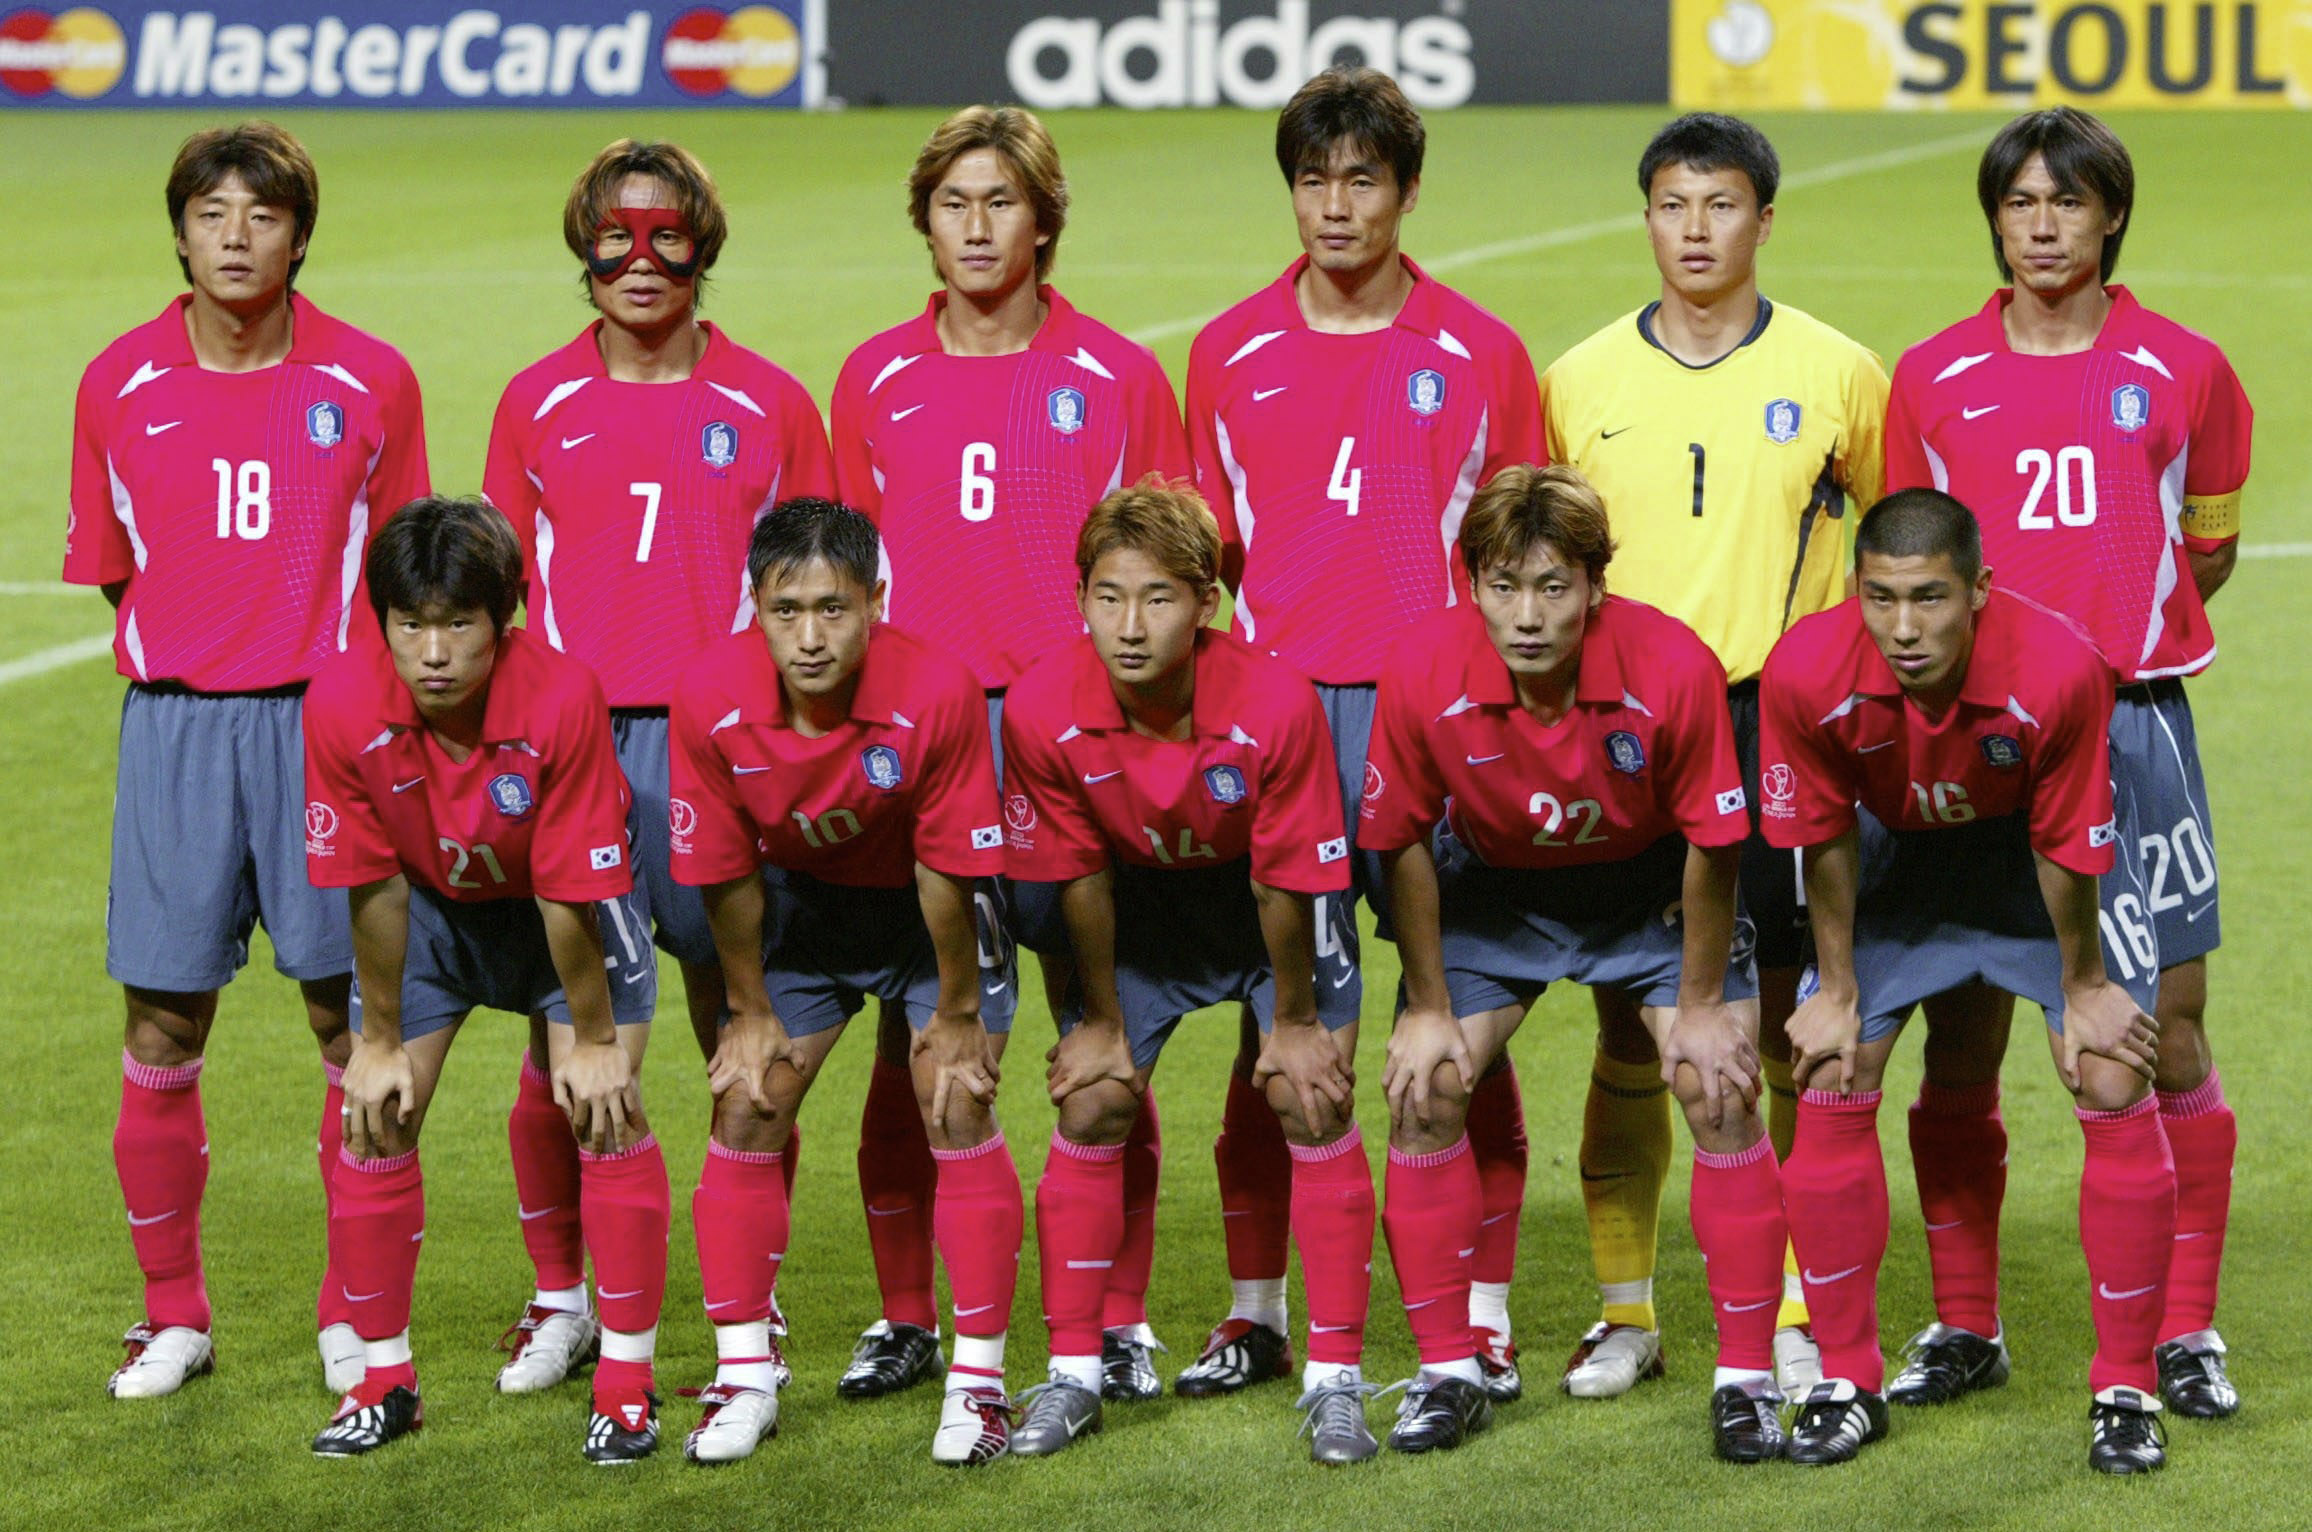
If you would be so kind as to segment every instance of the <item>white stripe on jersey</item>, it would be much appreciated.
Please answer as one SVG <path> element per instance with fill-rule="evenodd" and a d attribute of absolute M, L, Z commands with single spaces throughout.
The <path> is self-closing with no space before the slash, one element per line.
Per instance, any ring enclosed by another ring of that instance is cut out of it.
<path fill-rule="evenodd" d="M 1455 551 L 1466 510 L 1474 494 L 1484 460 L 1489 431 L 1490 407 L 1481 411 L 1473 437 L 1470 450 L 1461 467 L 1453 490 L 1443 510 L 1440 526 L 1445 562 L 1445 607 L 1457 606 L 1457 585 L 1453 573 Z"/>
<path fill-rule="evenodd" d="M 541 420 L 558 404 L 585 386 L 589 379 L 583 377 L 558 384 L 548 392 L 534 413 L 533 422 Z"/>
<path fill-rule="evenodd" d="M 704 380 L 713 389 L 752 412 L 759 418 L 767 419 L 767 412 L 742 390 L 733 388 L 708 380 Z"/>
<path fill-rule="evenodd" d="M 2158 493 L 2166 547 L 2172 549 L 2182 545 L 2181 517 L 2190 444 L 2188 434 L 2175 458 L 2163 468 L 2158 481 Z M 2177 586 L 2176 560 L 2172 555 L 2158 560 L 2152 604 L 2143 645 L 2137 661 L 2138 670 L 2148 660 L 2163 634 L 2165 626 L 2165 605 Z"/>
<path fill-rule="evenodd" d="M 1231 366 L 1287 333 L 1280 330 L 1257 334 L 1248 340 L 1224 363 L 1224 367 Z"/>
<path fill-rule="evenodd" d="M 366 551 L 370 519 L 369 488 L 383 450 L 382 440 L 378 452 L 372 454 L 365 469 L 361 485 L 349 510 L 347 535 L 342 554 L 339 584 L 339 611 L 334 646 L 340 654 L 347 649 L 352 606 Z"/>
<path fill-rule="evenodd" d="M 1234 455 L 1230 436 L 1223 417 L 1216 413 L 1214 419 L 1217 446 L 1231 489 L 1240 541 L 1248 556 L 1253 537 L 1255 516 L 1247 493 L 1247 473 Z M 1245 642 L 1252 643 L 1255 633 L 1255 619 L 1240 590 L 1234 608 Z M 1284 332 L 1273 332 L 1264 339 L 1272 339 Z M 1248 345 L 1239 357 L 1255 347 Z"/>
<path fill-rule="evenodd" d="M 551 584 L 551 566 L 555 543 L 552 523 L 542 506 L 535 514 L 536 534 L 535 558 L 540 598 L 540 613 L 547 640 L 554 649 L 561 652 L 565 648 L 555 617 Z"/>

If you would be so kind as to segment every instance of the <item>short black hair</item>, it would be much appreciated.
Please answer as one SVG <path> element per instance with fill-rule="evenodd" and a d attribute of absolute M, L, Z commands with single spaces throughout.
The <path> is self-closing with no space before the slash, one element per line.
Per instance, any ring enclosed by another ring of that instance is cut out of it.
<path fill-rule="evenodd" d="M 1778 192 L 1780 173 L 1779 157 L 1762 131 L 1747 121 L 1725 114 L 1701 111 L 1678 117 L 1658 131 L 1644 150 L 1637 170 L 1640 193 L 1650 202 L 1653 178 L 1665 166 L 1682 165 L 1704 172 L 1731 169 L 1742 171 L 1752 184 L 1760 210 L 1772 205 Z"/>
<path fill-rule="evenodd" d="M 389 517 L 370 545 L 365 562 L 369 595 L 382 629 L 392 608 L 411 614 L 482 609 L 488 612 L 497 631 L 503 632 L 522 596 L 522 553 L 513 528 L 503 513 L 484 498 L 431 495 L 408 503 Z"/>
<path fill-rule="evenodd" d="M 1879 501 L 1862 517 L 1856 533 L 1856 568 L 1867 554 L 1891 558 L 1948 556 L 1963 581 L 1972 582 L 1984 566 L 1980 525 L 1972 511 L 1959 500 L 1939 490 L 1917 487 L 1894 492 Z"/>
<path fill-rule="evenodd" d="M 1335 66 L 1317 74 L 1300 87 L 1279 114 L 1276 136 L 1276 158 L 1286 182 L 1291 185 L 1305 169 L 1325 169 L 1335 149 L 1344 146 L 1363 151 L 1392 167 L 1401 193 L 1421 176 L 1425 152 L 1425 126 L 1393 77 L 1372 68 Z"/>
<path fill-rule="evenodd" d="M 812 497 L 798 497 L 781 502 L 757 522 L 750 541 L 747 564 L 750 589 L 759 591 L 769 577 L 788 574 L 815 559 L 825 560 L 837 573 L 850 577 L 864 589 L 872 589 L 878 579 L 880 539 L 875 523 L 860 511 L 838 502 Z"/>
<path fill-rule="evenodd" d="M 2012 280 L 2013 273 L 2004 253 L 1999 227 L 1999 208 L 2033 154 L 2041 155 L 2058 191 L 2069 195 L 2090 190 L 2119 221 L 2119 229 L 2103 238 L 2100 277 L 2107 283 L 2113 276 L 2131 215 L 2135 181 L 2132 160 L 2123 142 L 2098 118 L 2068 105 L 2023 113 L 2004 126 L 1985 149 L 1978 169 L 1978 196 L 1989 226 L 1993 256 L 2002 280 Z"/>

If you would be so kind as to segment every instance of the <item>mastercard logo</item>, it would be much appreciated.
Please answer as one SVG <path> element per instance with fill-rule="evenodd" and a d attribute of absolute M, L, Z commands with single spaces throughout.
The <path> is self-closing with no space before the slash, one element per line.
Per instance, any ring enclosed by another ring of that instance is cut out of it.
<path fill-rule="evenodd" d="M 57 13 L 28 9 L 12 11 L 0 18 L 0 88 L 21 97 L 40 97 L 53 91 L 76 99 L 94 98 L 113 88 L 125 71 L 127 49 L 122 31 L 110 15 L 94 9 L 76 8 Z"/>
<path fill-rule="evenodd" d="M 769 97 L 785 89 L 795 81 L 802 63 L 802 42 L 795 23 L 786 13 L 768 6 L 754 5 L 727 11 L 701 7 L 684 13 L 669 26 L 662 48 L 662 65 L 676 87 L 695 96 L 715 96 L 727 92 L 750 97 Z"/>

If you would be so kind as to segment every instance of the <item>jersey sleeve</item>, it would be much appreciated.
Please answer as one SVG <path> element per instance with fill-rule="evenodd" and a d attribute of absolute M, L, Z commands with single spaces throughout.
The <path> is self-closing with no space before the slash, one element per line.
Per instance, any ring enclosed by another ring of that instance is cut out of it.
<path fill-rule="evenodd" d="M 862 353 L 854 352 L 842 368 L 831 400 L 830 417 L 834 479 L 842 502 L 879 521 L 882 496 L 875 477 L 871 443 L 866 434 L 869 419 L 867 389 Z"/>
<path fill-rule="evenodd" d="M 1130 419 L 1124 460 L 1123 483 L 1132 484 L 1152 473 L 1169 482 L 1195 483 L 1196 474 L 1178 401 L 1168 377 L 1152 354 L 1142 353 L 1128 381 Z"/>
<path fill-rule="evenodd" d="M 1684 652 L 1673 691 L 1675 733 L 1669 742 L 1661 787 L 1668 808 L 1690 844 L 1706 847 L 1734 846 L 1747 838 L 1750 825 L 1744 781 L 1726 698 L 1725 671 L 1711 650 L 1698 639 L 1676 647 Z"/>
<path fill-rule="evenodd" d="M 1410 649 L 1400 649 L 1379 680 L 1359 814 L 1358 842 L 1360 849 L 1382 852 L 1402 849 L 1424 838 L 1443 814 L 1447 789 L 1430 749 L 1423 715 L 1421 668 Z"/>
<path fill-rule="evenodd" d="M 840 499 L 842 494 L 824 420 L 809 392 L 790 378 L 780 392 L 783 402 L 782 425 L 785 453 L 777 494 L 781 501 L 801 497 Z"/>
<path fill-rule="evenodd" d="M 1543 426 L 1540 390 L 1531 358 L 1520 339 L 1505 329 L 1497 347 L 1489 350 L 1484 366 L 1487 379 L 1489 409 L 1492 413 L 1486 459 L 1481 469 L 1481 479 L 1488 479 L 1503 468 L 1520 464 L 1544 466 L 1554 460 Z"/>
<path fill-rule="evenodd" d="M 1834 840 L 1855 826 L 1857 785 L 1853 761 L 1810 713 L 1808 691 L 1793 644 L 1808 642 L 1810 625 L 1801 625 L 1779 643 L 1762 671 L 1760 694 L 1761 830 L 1768 844 L 1779 849 L 1801 848 Z"/>
<path fill-rule="evenodd" d="M 1919 369 L 1911 355 L 1899 360 L 1889 388 L 1882 445 L 1883 457 L 1882 494 L 1914 487 L 1933 487 L 1933 478 L 1926 459 L 1926 447 L 1920 432 L 1916 395 Z M 1863 501 L 1857 493 L 1858 511 L 1867 511 L 1873 502 Z"/>
<path fill-rule="evenodd" d="M 2114 693 L 2109 670 L 2091 650 L 2081 644 L 2062 674 L 2034 760 L 2029 820 L 2032 849 L 2073 872 L 2100 877 L 2114 866 L 2116 833 L 2107 748 Z"/>
<path fill-rule="evenodd" d="M 674 693 L 670 710 L 670 866 L 674 881 L 689 886 L 708 886 L 751 876 L 760 865 L 758 829 L 739 796 L 734 778 L 712 732 L 717 721 L 715 693 L 697 680 L 697 665 L 713 662 L 704 655 Z"/>
<path fill-rule="evenodd" d="M 352 888 L 388 879 L 403 869 L 354 763 L 360 746 L 337 724 L 333 698 L 318 687 L 310 689 L 302 715 L 306 795 L 305 842 L 309 883 L 318 888 Z"/>
<path fill-rule="evenodd" d="M 405 360 L 395 354 L 381 402 L 384 439 L 365 488 L 374 528 L 403 506 L 430 493 L 430 473 L 423 418 L 422 400 L 417 379 Z"/>
<path fill-rule="evenodd" d="M 1186 431 L 1195 484 L 1217 520 L 1222 544 L 1222 579 L 1233 591 L 1240 580 L 1244 561 L 1244 548 L 1238 526 L 1233 484 L 1228 475 L 1220 445 L 1222 427 L 1217 417 L 1218 366 L 1213 359 L 1217 345 L 1209 331 L 1200 335 L 1192 349 L 1186 389 Z"/>
<path fill-rule="evenodd" d="M 930 726 L 923 741 L 924 783 L 917 799 L 913 843 L 916 860 L 931 870 L 959 878 L 994 876 L 1004 871 L 1003 837 L 997 810 L 996 778 L 983 693 L 960 671 L 925 723 Z"/>
<path fill-rule="evenodd" d="M 1890 382 L 1877 357 L 1858 345 L 1848 370 L 1842 407 L 1848 430 L 1841 444 L 1833 475 L 1847 493 L 1853 512 L 1850 527 L 1887 492 Z"/>
<path fill-rule="evenodd" d="M 2181 526 L 2187 546 L 2194 552 L 2210 552 L 2239 535 L 2241 493 L 2249 471 L 2253 410 L 2228 360 L 2218 353 L 2213 359 L 2200 414 L 2192 429 Z"/>
<path fill-rule="evenodd" d="M 1251 877 L 1268 886 L 1311 895 L 1344 891 L 1349 885 L 1348 843 L 1344 832 L 1339 780 L 1330 734 L 1313 686 L 1295 675 L 1290 690 L 1283 693 L 1273 739 L 1262 752 L 1262 784 L 1255 803 L 1251 845 Z"/>
<path fill-rule="evenodd" d="M 540 494 L 528 471 L 530 422 L 524 416 L 524 404 L 511 384 L 500 399 L 492 423 L 485 460 L 483 495 L 509 519 L 521 546 L 525 576 L 534 571 L 536 515 Z"/>
<path fill-rule="evenodd" d="M 583 903 L 629 893 L 633 880 L 627 823 L 630 794 L 616 760 L 608 710 L 602 691 L 590 672 L 582 672 L 570 686 L 558 715 L 555 739 L 546 752 L 538 799 L 538 821 L 532 841 L 530 881 L 536 897 Z"/>
<path fill-rule="evenodd" d="M 1002 722 L 1004 753 L 1003 795 L 1006 832 L 1005 872 L 1016 880 L 1036 882 L 1060 882 L 1089 875 L 1109 865 L 1111 856 L 1098 822 L 1049 730 L 1037 726 L 1016 704 L 1006 706 Z"/>
<path fill-rule="evenodd" d="M 99 368 L 93 364 L 83 376 L 76 399 L 70 479 L 68 522 L 62 577 L 73 584 L 99 585 L 126 580 L 135 570 L 133 551 L 124 527 L 115 514 L 103 408 L 104 385 L 98 377 Z"/>

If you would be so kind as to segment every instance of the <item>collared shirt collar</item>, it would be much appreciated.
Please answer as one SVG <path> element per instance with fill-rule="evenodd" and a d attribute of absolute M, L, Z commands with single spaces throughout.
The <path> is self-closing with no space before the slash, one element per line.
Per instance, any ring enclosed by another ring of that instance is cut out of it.
<path fill-rule="evenodd" d="M 1190 709 L 1191 733 L 1193 737 L 1229 737 L 1237 722 L 1233 714 L 1234 687 L 1227 682 L 1226 637 L 1209 628 L 1198 632 L 1191 663 L 1196 669 Z M 1113 732 L 1130 728 L 1107 670 L 1088 636 L 1080 648 L 1072 702 L 1073 723 L 1081 730 Z"/>
<path fill-rule="evenodd" d="M 1617 633 L 1620 624 L 1612 615 L 1616 599 L 1609 596 L 1589 618 L 1577 664 L 1575 699 L 1576 705 L 1620 705 L 1627 695 Z M 1463 683 L 1467 700 L 1479 705 L 1516 706 L 1518 701 L 1514 678 L 1492 643 L 1482 619 L 1473 614 L 1463 636 L 1464 650 Z"/>
<path fill-rule="evenodd" d="M 1409 256 L 1399 256 L 1415 284 L 1391 324 L 1433 338 L 1440 330 L 1438 286 Z M 1310 263 L 1305 253 L 1291 263 L 1267 291 L 1261 323 L 1263 328 L 1309 328 L 1297 298 L 1297 282 Z"/>
<path fill-rule="evenodd" d="M 1077 343 L 1077 310 L 1050 284 L 1038 284 L 1036 292 L 1046 307 L 1046 317 L 1029 342 L 1028 350 L 1064 353 L 1072 351 Z M 943 288 L 930 294 L 925 309 L 907 327 L 903 349 L 916 354 L 941 354 L 944 349 L 938 330 L 938 317 L 949 301 L 950 294 Z"/>

